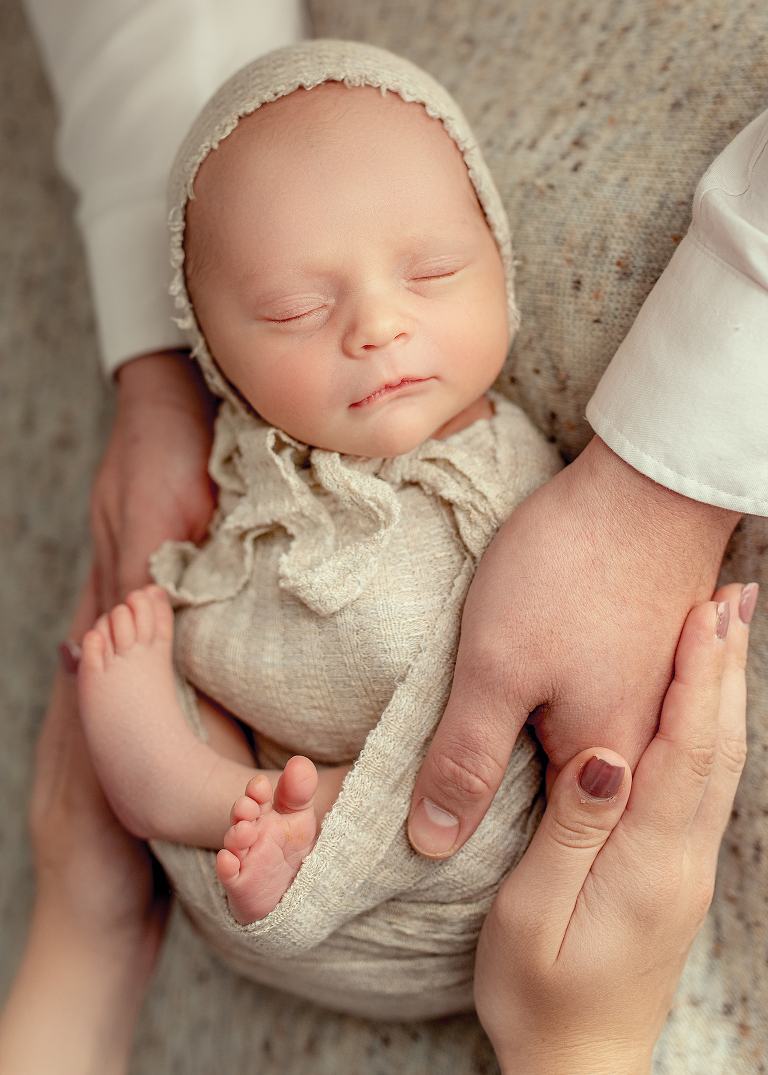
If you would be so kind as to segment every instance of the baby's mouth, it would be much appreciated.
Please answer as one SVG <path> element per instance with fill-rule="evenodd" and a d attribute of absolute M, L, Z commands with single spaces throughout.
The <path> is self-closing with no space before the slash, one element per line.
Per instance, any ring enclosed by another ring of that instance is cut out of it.
<path fill-rule="evenodd" d="M 384 385 L 373 393 L 361 400 L 350 405 L 351 408 L 357 408 L 367 406 L 392 393 L 397 390 L 423 383 L 430 378 L 403 378 L 396 383 Z"/>

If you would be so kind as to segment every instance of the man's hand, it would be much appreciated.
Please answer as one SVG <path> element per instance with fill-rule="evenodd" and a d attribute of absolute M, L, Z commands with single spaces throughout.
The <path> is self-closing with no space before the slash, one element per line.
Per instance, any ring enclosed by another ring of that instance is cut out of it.
<path fill-rule="evenodd" d="M 95 482 L 91 502 L 91 526 L 95 548 L 95 565 L 99 610 L 108 611 L 130 591 L 149 583 L 148 557 L 166 539 L 200 541 L 204 536 L 214 508 L 214 494 L 207 470 L 215 402 L 186 352 L 165 352 L 139 357 L 125 364 L 118 372 L 119 400 L 111 438 Z"/>
<path fill-rule="evenodd" d="M 415 849 L 431 858 L 446 858 L 463 845 L 482 819 L 501 781 L 514 742 L 528 715 L 555 771 L 592 743 L 602 743 L 622 755 L 634 767 L 654 733 L 663 696 L 671 678 L 675 648 L 689 609 L 712 595 L 725 546 L 739 515 L 674 494 L 632 469 L 596 436 L 578 459 L 529 497 L 504 524 L 483 558 L 466 600 L 452 694 L 416 783 L 408 834 Z"/>

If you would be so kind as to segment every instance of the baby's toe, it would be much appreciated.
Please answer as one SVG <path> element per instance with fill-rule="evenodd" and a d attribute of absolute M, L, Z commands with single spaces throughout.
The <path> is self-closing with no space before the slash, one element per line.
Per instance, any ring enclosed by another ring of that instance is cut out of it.
<path fill-rule="evenodd" d="M 226 886 L 231 884 L 238 878 L 240 871 L 240 862 L 239 858 L 228 850 L 222 849 L 217 853 L 216 868 L 216 874 L 220 881 Z"/>
<path fill-rule="evenodd" d="M 97 620 L 94 626 L 93 630 L 101 635 L 104 645 L 104 655 L 107 662 L 114 657 L 115 649 L 110 616 L 107 614 L 102 614 Z"/>
<path fill-rule="evenodd" d="M 259 773 L 250 780 L 246 788 L 245 794 L 259 804 L 264 805 L 272 799 L 273 793 L 272 785 L 268 778 L 263 773 Z"/>
<path fill-rule="evenodd" d="M 86 675 L 90 673 L 99 673 L 104 672 L 106 667 L 107 641 L 102 631 L 95 628 L 86 633 L 82 641 L 82 652 L 80 667 Z"/>
<path fill-rule="evenodd" d="M 230 817 L 230 824 L 234 825 L 241 821 L 255 822 L 261 813 L 261 807 L 259 803 L 249 796 L 241 796 L 233 805 Z"/>
<path fill-rule="evenodd" d="M 295 756 L 288 761 L 275 790 L 274 806 L 277 811 L 288 813 L 305 809 L 309 806 L 317 790 L 318 782 L 318 775 L 314 764 L 308 759 L 302 756 Z"/>
<path fill-rule="evenodd" d="M 154 627 L 155 617 L 153 604 L 144 590 L 135 590 L 128 594 L 124 603 L 129 607 L 134 616 L 136 640 L 140 643 L 145 645 L 151 642 L 154 635 Z"/>
<path fill-rule="evenodd" d="M 109 616 L 115 650 L 118 655 L 123 655 L 135 645 L 137 639 L 135 618 L 131 609 L 125 604 L 120 604 L 113 609 Z"/>
<path fill-rule="evenodd" d="M 161 586 L 153 585 L 145 588 L 145 593 L 152 606 L 154 617 L 154 637 L 167 641 L 171 641 L 173 637 L 174 625 L 174 614 L 166 592 Z"/>
<path fill-rule="evenodd" d="M 258 830 L 253 822 L 247 821 L 241 821 L 229 828 L 224 838 L 224 848 L 234 854 L 240 859 L 243 855 L 254 843 L 258 834 Z"/>

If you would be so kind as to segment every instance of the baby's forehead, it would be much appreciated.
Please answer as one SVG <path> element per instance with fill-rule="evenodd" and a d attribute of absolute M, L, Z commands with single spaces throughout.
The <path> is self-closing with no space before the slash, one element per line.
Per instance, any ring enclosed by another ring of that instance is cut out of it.
<path fill-rule="evenodd" d="M 350 87 L 338 82 L 326 82 L 308 90 L 300 89 L 263 105 L 242 119 L 204 160 L 194 182 L 194 197 L 186 207 L 188 272 L 194 275 L 210 256 L 211 246 L 230 249 L 244 227 L 262 233 L 300 227 L 305 214 L 336 221 L 352 219 L 354 208 L 364 203 L 366 227 L 375 218 L 385 230 L 397 217 L 411 233 L 450 229 L 455 235 L 461 221 L 466 229 L 474 229 L 479 218 L 488 227 L 460 149 L 440 121 L 429 116 L 423 104 L 404 101 L 399 95 L 370 86 Z"/>
<path fill-rule="evenodd" d="M 435 152 L 461 156 L 460 151 L 440 120 L 432 119 L 420 102 L 405 102 L 398 94 L 372 86 L 348 86 L 342 82 L 329 81 L 307 90 L 302 88 L 266 104 L 242 119 L 233 133 L 237 140 L 268 150 L 270 146 L 292 141 L 305 148 L 308 154 L 326 149 L 378 151 L 384 152 L 393 140 L 407 141 L 415 153 L 433 157 Z"/>

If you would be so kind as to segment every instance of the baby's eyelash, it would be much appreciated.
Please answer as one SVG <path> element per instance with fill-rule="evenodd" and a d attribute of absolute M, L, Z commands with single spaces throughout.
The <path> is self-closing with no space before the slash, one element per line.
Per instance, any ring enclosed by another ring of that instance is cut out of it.
<path fill-rule="evenodd" d="M 276 323 L 280 324 L 293 322 L 323 311 L 324 307 L 317 307 L 317 308 L 294 315 L 290 317 L 282 318 L 264 318 L 269 323 Z"/>

